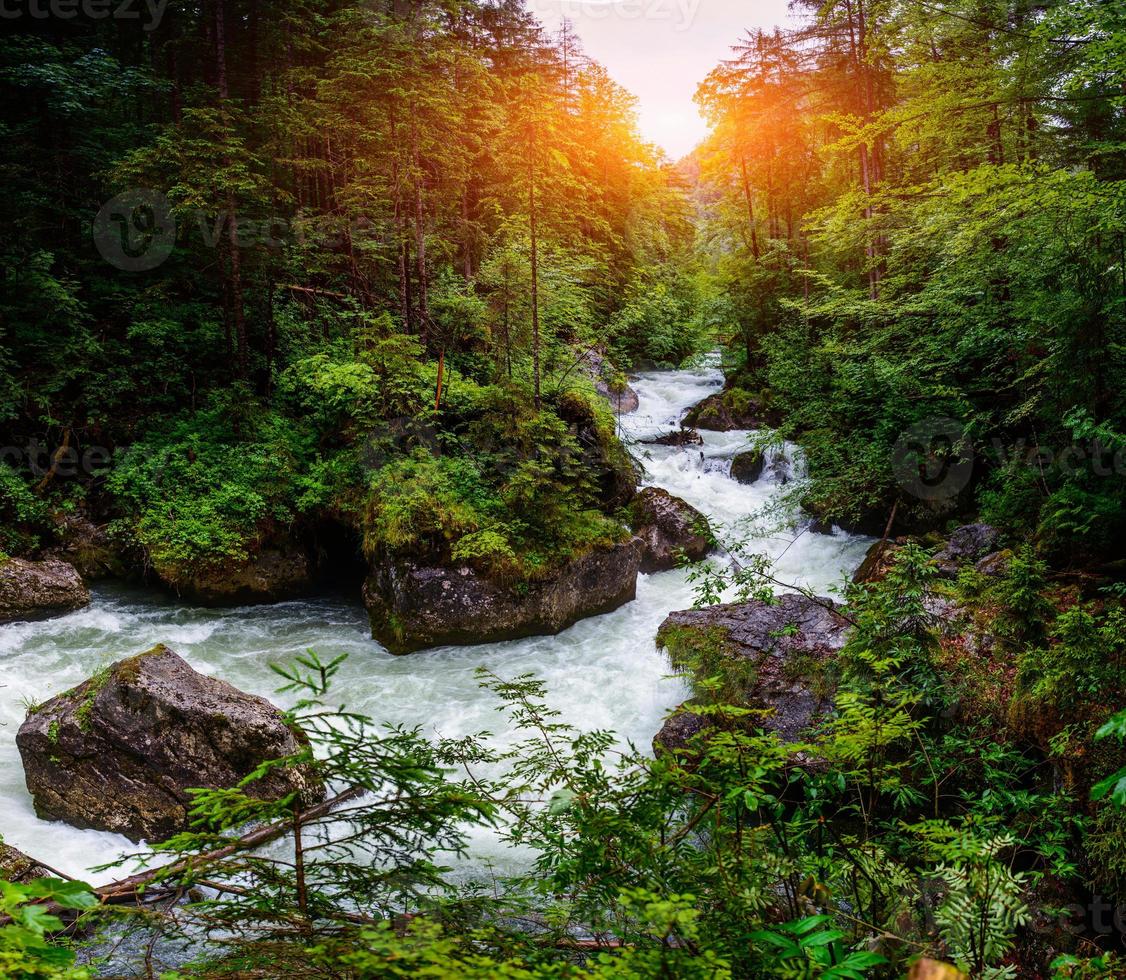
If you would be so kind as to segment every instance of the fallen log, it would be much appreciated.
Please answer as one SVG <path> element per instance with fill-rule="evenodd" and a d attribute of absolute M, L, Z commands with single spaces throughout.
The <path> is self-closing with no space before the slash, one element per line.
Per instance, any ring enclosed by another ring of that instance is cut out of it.
<path fill-rule="evenodd" d="M 161 879 L 185 873 L 198 873 L 217 862 L 236 853 L 258 847 L 284 836 L 293 827 L 293 819 L 289 819 L 255 828 L 229 844 L 217 849 L 144 871 L 93 889 L 103 904 L 119 904 L 140 898 L 148 886 L 153 884 L 162 885 Z M 363 795 L 365 791 L 362 787 L 352 787 L 323 802 L 300 813 L 301 824 L 306 824 L 327 815 L 340 806 Z M 177 890 L 182 885 L 168 885 L 164 890 Z"/>

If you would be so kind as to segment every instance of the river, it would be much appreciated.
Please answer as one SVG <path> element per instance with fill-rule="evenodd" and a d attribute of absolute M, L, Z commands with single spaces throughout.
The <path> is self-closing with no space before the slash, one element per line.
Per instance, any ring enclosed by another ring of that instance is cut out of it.
<path fill-rule="evenodd" d="M 489 730 L 505 741 L 495 699 L 481 690 L 473 671 L 483 664 L 504 677 L 533 672 L 546 682 L 550 702 L 567 721 L 582 729 L 607 728 L 640 747 L 648 745 L 667 712 L 687 696 L 684 681 L 671 675 L 652 638 L 668 611 L 689 607 L 694 595 L 681 570 L 639 576 L 636 600 L 609 614 L 584 620 L 559 635 L 464 647 L 444 647 L 396 658 L 371 639 L 364 610 L 357 599 L 322 598 L 224 610 L 193 608 L 159 593 L 105 583 L 95 588 L 89 608 L 49 621 L 0 626 L 0 661 L 4 666 L 0 699 L 0 830 L 5 841 L 69 874 L 97 883 L 118 876 L 111 872 L 88 874 L 88 869 L 137 849 L 121 836 L 38 820 L 26 790 L 14 737 L 30 703 L 38 703 L 77 684 L 108 663 L 164 642 L 196 668 L 282 704 L 269 663 L 284 661 L 311 648 L 327 658 L 347 653 L 332 699 L 381 721 L 402 722 L 448 737 Z M 671 448 L 641 442 L 673 429 L 689 407 L 721 387 L 724 377 L 713 360 L 696 369 L 642 373 L 633 383 L 641 401 L 637 411 L 621 417 L 622 438 L 633 444 L 645 468 L 644 484 L 660 485 L 726 526 L 761 510 L 779 492 L 779 474 L 770 469 L 752 486 L 741 485 L 728 476 L 730 456 L 747 446 L 748 432 L 703 433 L 704 445 Z M 859 564 L 870 540 L 836 531 L 831 536 L 790 529 L 764 536 L 758 548 L 777 557 L 778 578 L 827 592 Z M 483 859 L 507 864 L 495 841 L 484 836 L 477 842 Z"/>

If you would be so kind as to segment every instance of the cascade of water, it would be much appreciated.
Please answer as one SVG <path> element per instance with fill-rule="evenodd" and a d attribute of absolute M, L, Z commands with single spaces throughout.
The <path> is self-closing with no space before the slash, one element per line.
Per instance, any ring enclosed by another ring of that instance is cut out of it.
<path fill-rule="evenodd" d="M 113 873 L 89 876 L 87 869 L 136 849 L 121 836 L 42 822 L 34 813 L 13 739 L 30 703 L 40 702 L 82 681 L 103 665 L 161 642 L 171 646 L 197 669 L 274 700 L 277 679 L 267 666 L 313 648 L 326 657 L 349 653 L 336 690 L 349 707 L 383 721 L 422 724 L 425 730 L 452 737 L 502 727 L 495 700 L 480 689 L 473 671 L 483 664 L 505 677 L 531 672 L 545 680 L 552 705 L 577 728 L 607 728 L 639 746 L 647 745 L 668 711 L 687 696 L 683 681 L 669 676 L 667 663 L 652 641 L 658 625 L 669 611 L 690 606 L 693 594 L 680 570 L 640 576 L 636 600 L 610 614 L 585 620 L 558 635 L 392 656 L 370 638 L 365 614 L 358 602 L 326 598 L 220 611 L 187 607 L 166 596 L 109 585 L 96 588 L 90 607 L 55 620 L 0 626 L 0 653 L 6 668 L 0 702 L 0 830 L 5 840 L 73 875 L 96 881 L 114 877 Z M 730 457 L 747 446 L 748 432 L 702 433 L 704 444 L 671 448 L 642 442 L 675 428 L 686 409 L 719 388 L 724 377 L 714 362 L 699 369 L 643 373 L 634 384 L 641 400 L 638 411 L 621 419 L 622 433 L 640 455 L 647 484 L 662 486 L 727 526 L 763 507 L 780 488 L 771 467 L 754 485 L 741 485 L 728 476 Z M 777 557 L 779 578 L 827 591 L 861 560 L 868 540 L 838 532 L 830 536 L 789 530 L 763 539 L 762 548 Z M 484 834 L 479 839 L 482 856 L 503 864 L 512 858 Z"/>

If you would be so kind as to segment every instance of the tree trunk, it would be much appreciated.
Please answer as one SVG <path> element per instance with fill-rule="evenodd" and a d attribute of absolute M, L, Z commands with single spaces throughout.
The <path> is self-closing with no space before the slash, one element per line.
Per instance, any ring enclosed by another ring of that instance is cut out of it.
<path fill-rule="evenodd" d="M 538 302 L 538 258 L 537 225 L 534 164 L 529 161 L 529 199 L 531 284 L 534 402 L 537 413 L 541 407 L 540 348 L 540 332 Z"/>
<path fill-rule="evenodd" d="M 752 253 L 755 260 L 759 259 L 759 249 L 753 201 L 745 157 L 741 159 L 742 182 L 746 203 L 751 234 Z"/>

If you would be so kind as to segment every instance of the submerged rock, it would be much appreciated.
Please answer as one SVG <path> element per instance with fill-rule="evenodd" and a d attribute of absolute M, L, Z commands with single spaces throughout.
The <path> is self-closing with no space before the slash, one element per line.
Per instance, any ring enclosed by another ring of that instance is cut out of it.
<path fill-rule="evenodd" d="M 87 605 L 90 600 L 90 595 L 76 569 L 66 562 L 51 558 L 40 561 L 32 561 L 16 558 L 0 559 L 0 623 L 38 619 L 69 612 Z"/>
<path fill-rule="evenodd" d="M 274 602 L 294 597 L 309 591 L 313 584 L 309 558 L 301 548 L 290 542 L 282 542 L 274 546 L 264 547 L 245 561 L 202 568 L 184 574 L 177 570 L 155 569 L 162 581 L 185 599 L 206 606 L 226 606 Z"/>
<path fill-rule="evenodd" d="M 638 539 L 607 547 L 598 548 L 572 560 L 545 578 L 524 582 L 510 583 L 492 580 L 468 566 L 427 566 L 408 560 L 389 560 L 378 563 L 364 585 L 363 594 L 374 637 L 395 654 L 448 644 L 471 644 L 557 633 L 585 617 L 609 612 L 634 598 L 643 545 Z"/>
<path fill-rule="evenodd" d="M 737 454 L 732 458 L 730 473 L 732 479 L 742 484 L 753 484 L 760 478 L 764 470 L 765 462 L 764 454 L 759 450 L 748 450 Z"/>
<path fill-rule="evenodd" d="M 701 609 L 673 612 L 660 626 L 656 642 L 666 648 L 675 666 L 699 669 L 706 677 L 718 672 L 727 679 L 722 696 L 747 707 L 771 710 L 762 725 L 788 741 L 797 741 L 829 705 L 833 690 L 825 669 L 845 643 L 849 625 L 829 599 L 786 594 L 770 605 L 759 601 L 717 605 Z"/>
<path fill-rule="evenodd" d="M 707 520 L 704 515 L 680 498 L 661 488 L 648 487 L 641 490 L 630 506 L 635 532 L 644 545 L 640 568 L 642 572 L 662 571 L 676 567 L 679 553 L 683 552 L 691 562 L 702 560 L 713 547 Z"/>
<path fill-rule="evenodd" d="M 123 660 L 29 713 L 16 738 L 36 812 L 41 818 L 61 820 L 74 826 L 117 832 L 133 840 L 159 841 L 189 827 L 190 788 L 231 788 L 264 762 L 291 756 L 306 744 L 304 737 L 287 725 L 281 712 L 265 699 L 242 692 L 224 681 L 197 673 L 171 649 L 160 644 L 148 652 Z M 247 787 L 248 795 L 272 800 L 297 791 L 310 803 L 323 797 L 323 788 L 312 772 L 304 767 L 279 768 Z"/>

